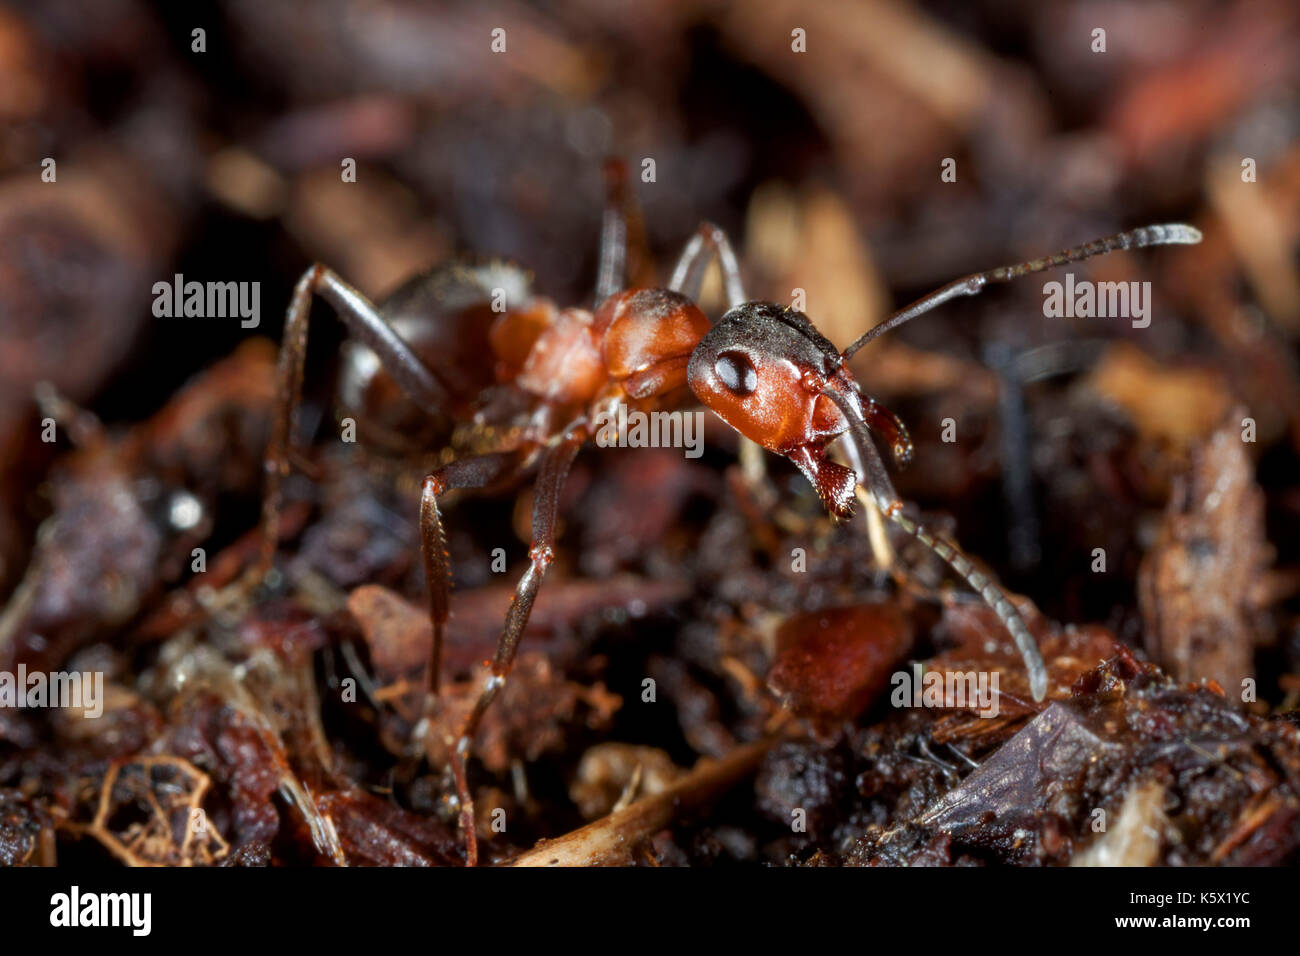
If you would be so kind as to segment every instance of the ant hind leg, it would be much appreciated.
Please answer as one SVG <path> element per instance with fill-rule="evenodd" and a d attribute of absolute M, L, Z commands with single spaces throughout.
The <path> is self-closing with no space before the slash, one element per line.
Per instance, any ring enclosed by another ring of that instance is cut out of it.
<path fill-rule="evenodd" d="M 307 270 L 296 285 L 286 315 L 284 334 L 276 371 L 276 397 L 271 436 L 264 463 L 266 476 L 262 512 L 262 541 L 252 580 L 260 583 L 271 568 L 278 541 L 283 482 L 289 475 L 292 444 L 297 422 L 307 344 L 308 325 L 313 295 L 318 295 L 332 305 L 352 337 L 372 349 L 382 366 L 405 393 L 424 408 L 435 409 L 447 405 L 447 389 L 402 340 L 368 299 L 319 262 Z"/>

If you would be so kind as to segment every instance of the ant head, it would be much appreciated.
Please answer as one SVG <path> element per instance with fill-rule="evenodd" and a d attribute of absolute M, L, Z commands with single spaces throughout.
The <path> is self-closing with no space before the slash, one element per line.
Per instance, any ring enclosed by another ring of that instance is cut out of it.
<path fill-rule="evenodd" d="M 840 354 L 803 313 L 773 303 L 751 302 L 729 310 L 704 336 L 690 357 L 686 379 L 697 398 L 737 431 L 767 449 L 790 458 L 808 476 L 833 514 L 844 515 L 851 510 L 857 474 L 824 458 L 824 444 L 850 427 L 842 411 L 825 393 L 828 387 L 847 397 L 851 408 L 858 408 L 857 394 Z"/>
<path fill-rule="evenodd" d="M 838 409 L 822 393 L 831 381 L 841 375 L 843 364 L 839 353 L 804 314 L 773 303 L 751 302 L 729 310 L 703 337 L 691 355 L 686 380 L 697 397 L 737 431 L 771 451 L 783 454 L 797 446 L 843 433 L 846 426 Z"/>

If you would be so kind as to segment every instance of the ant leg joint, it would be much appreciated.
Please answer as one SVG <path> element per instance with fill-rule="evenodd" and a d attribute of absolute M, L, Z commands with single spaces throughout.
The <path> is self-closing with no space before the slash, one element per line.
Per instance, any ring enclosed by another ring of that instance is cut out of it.
<path fill-rule="evenodd" d="M 554 559 L 554 553 L 552 548 L 548 545 L 539 545 L 530 549 L 529 555 L 532 563 L 542 569 L 548 568 Z"/>
<path fill-rule="evenodd" d="M 903 512 L 904 506 L 903 502 L 898 498 L 891 499 L 880 496 L 876 496 L 876 501 L 883 514 L 891 519 Z"/>

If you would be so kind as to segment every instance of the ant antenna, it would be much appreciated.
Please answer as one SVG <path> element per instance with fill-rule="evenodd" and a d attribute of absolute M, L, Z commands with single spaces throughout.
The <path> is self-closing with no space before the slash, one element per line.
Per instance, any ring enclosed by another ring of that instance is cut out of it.
<path fill-rule="evenodd" d="M 1025 665 L 1034 701 L 1041 701 L 1045 697 L 1047 682 L 1046 670 L 1036 643 L 1021 616 L 1004 592 L 985 574 L 981 571 L 953 544 L 928 532 L 926 528 L 914 523 L 899 511 L 889 515 L 897 526 L 920 541 L 952 567 L 994 612 L 1013 639 Z"/>
<path fill-rule="evenodd" d="M 1142 227 L 1089 242 L 1055 254 L 971 275 L 954 281 L 914 302 L 889 316 L 856 340 L 841 353 L 845 361 L 874 338 L 954 298 L 979 294 L 989 283 L 1004 283 L 1023 276 L 1118 250 L 1138 249 L 1150 246 L 1199 243 L 1203 237 L 1200 231 L 1186 224 L 1175 223 Z"/>
<path fill-rule="evenodd" d="M 866 474 L 858 476 L 883 513 L 905 532 L 918 540 L 948 564 L 980 597 L 997 615 L 1016 645 L 1027 671 L 1031 692 L 1035 701 L 1043 701 L 1047 688 L 1047 673 L 1039 649 L 1026 624 L 1006 594 L 955 545 L 913 522 L 902 513 L 902 502 L 894 488 L 865 421 L 848 398 L 831 385 L 823 391 L 844 414 L 850 425 L 849 439 L 858 450 Z"/>

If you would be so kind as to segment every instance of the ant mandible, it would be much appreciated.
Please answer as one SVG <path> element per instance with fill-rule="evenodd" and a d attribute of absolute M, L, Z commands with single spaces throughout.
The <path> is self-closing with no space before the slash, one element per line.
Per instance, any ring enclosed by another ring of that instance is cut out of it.
<path fill-rule="evenodd" d="M 911 460 L 912 445 L 902 421 L 861 391 L 845 362 L 876 337 L 954 298 L 979 294 L 984 287 L 1112 251 L 1201 241 L 1198 230 L 1183 224 L 1154 225 L 1113 235 L 1045 257 L 959 278 L 889 316 L 840 352 L 804 314 L 774 303 L 748 300 L 730 241 L 720 228 L 705 222 L 688 242 L 665 288 L 622 288 L 631 228 L 640 230 L 621 162 L 606 164 L 607 191 L 594 309 L 564 308 L 531 293 L 528 274 L 503 262 L 462 262 L 421 274 L 376 306 L 327 267 L 315 263 L 298 281 L 289 306 L 277 369 L 277 405 L 267 454 L 261 549 L 253 579 L 261 581 L 272 566 L 300 396 L 312 296 L 317 294 L 334 308 L 352 338 L 340 382 L 342 403 L 366 417 L 368 433 L 393 442 L 450 448 L 451 461 L 423 478 L 419 525 L 433 636 L 428 671 L 428 707 L 415 735 L 432 759 L 439 747 L 453 770 L 469 864 L 477 862 L 477 840 L 466 763 L 478 724 L 507 678 L 538 590 L 553 558 L 558 501 L 568 470 L 602 414 L 623 403 L 640 412 L 689 403 L 691 394 L 747 439 L 792 461 L 807 477 L 833 516 L 848 517 L 860 484 L 884 516 L 946 561 L 998 616 L 1020 651 L 1035 701 L 1045 697 L 1048 677 L 1036 644 L 1011 600 L 956 547 L 907 518 L 872 435 L 882 437 L 899 467 Z M 438 500 L 449 491 L 498 487 L 532 470 L 536 475 L 529 560 L 509 607 L 487 682 L 456 732 L 431 739 L 452 576 Z M 720 264 L 729 309 L 714 325 L 696 304 L 706 269 L 715 256 Z M 827 447 L 841 440 L 851 468 L 827 459 Z"/>

